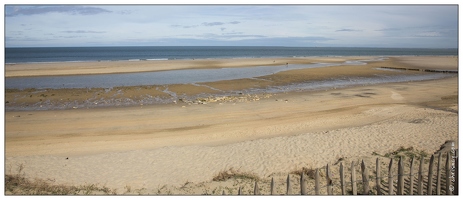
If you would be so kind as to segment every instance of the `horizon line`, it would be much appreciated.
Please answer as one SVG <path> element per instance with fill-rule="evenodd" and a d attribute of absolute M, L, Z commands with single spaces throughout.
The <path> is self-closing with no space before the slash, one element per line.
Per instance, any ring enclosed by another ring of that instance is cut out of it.
<path fill-rule="evenodd" d="M 5 50 L 7 48 L 82 48 L 115 47 L 275 47 L 298 48 L 378 48 L 401 49 L 458 49 L 458 47 L 379 47 L 359 46 L 293 46 L 271 45 L 267 46 L 253 45 L 248 45 L 250 46 L 242 45 L 235 45 L 237 46 L 229 45 L 164 45 L 138 45 L 134 46 L 126 45 L 116 45 L 112 46 L 17 46 L 9 47 L 5 46 Z"/>

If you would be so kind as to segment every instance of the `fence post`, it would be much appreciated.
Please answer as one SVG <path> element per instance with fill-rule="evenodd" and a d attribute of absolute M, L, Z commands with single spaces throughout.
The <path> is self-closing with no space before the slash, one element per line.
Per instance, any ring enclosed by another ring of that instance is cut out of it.
<path fill-rule="evenodd" d="M 292 193 L 292 189 L 290 183 L 290 176 L 288 173 L 287 182 L 287 190 L 286 194 L 289 195 Z"/>
<path fill-rule="evenodd" d="M 459 174 L 458 171 L 459 168 L 458 167 L 459 163 L 458 162 L 459 159 L 458 152 L 457 150 L 455 153 L 455 176 L 454 189 L 453 193 L 454 195 L 458 195 L 459 194 L 458 191 L 459 188 L 458 187 Z"/>
<path fill-rule="evenodd" d="M 413 195 L 414 189 L 414 173 L 413 175 L 414 168 L 413 170 L 414 162 L 414 157 L 411 158 L 410 169 L 410 182 L 409 191 L 409 195 Z"/>
<path fill-rule="evenodd" d="M 238 195 L 242 195 L 241 188 L 242 187 L 239 187 L 238 194 Z"/>
<path fill-rule="evenodd" d="M 434 155 L 432 155 L 429 162 L 428 180 L 427 187 L 427 195 L 432 195 L 432 187 L 433 171 L 433 167 Z"/>
<path fill-rule="evenodd" d="M 417 189 L 418 195 L 423 195 L 423 170 L 424 160 L 424 156 L 421 156 L 419 168 L 418 175 L 418 187 Z"/>
<path fill-rule="evenodd" d="M 445 165 L 446 177 L 446 195 L 450 195 L 451 193 L 450 189 L 451 185 L 450 178 L 450 165 L 451 167 L 450 160 L 451 162 L 450 157 L 451 159 L 450 154 L 450 152 L 447 152 L 447 156 Z"/>
<path fill-rule="evenodd" d="M 436 193 L 438 195 L 440 195 L 441 191 L 439 190 L 441 190 L 440 185 L 441 187 L 441 169 L 440 171 L 441 165 L 441 153 L 440 151 L 438 155 L 437 168 L 437 176 Z"/>
<path fill-rule="evenodd" d="M 226 195 L 225 191 L 223 189 L 222 195 Z"/>
<path fill-rule="evenodd" d="M 352 187 L 353 195 L 357 195 L 357 191 L 356 178 L 354 165 L 354 161 L 352 161 L 351 168 L 351 179 Z"/>
<path fill-rule="evenodd" d="M 404 169 L 402 155 L 399 159 L 398 168 L 398 180 L 397 191 L 397 195 L 403 195 L 404 187 Z"/>
<path fill-rule="evenodd" d="M 392 171 L 393 159 L 391 158 L 388 169 L 388 181 L 389 195 L 393 195 L 393 175 Z"/>
<path fill-rule="evenodd" d="M 320 182 L 319 178 L 320 180 L 319 176 L 320 178 L 319 174 L 319 170 L 318 167 L 315 171 L 315 195 L 319 195 Z"/>
<path fill-rule="evenodd" d="M 260 191 L 259 190 L 257 181 L 255 181 L 254 194 L 255 195 L 260 195 Z"/>
<path fill-rule="evenodd" d="M 367 169 L 366 165 L 362 159 L 361 165 L 362 175 L 363 189 L 363 193 L 364 195 L 368 195 L 369 193 L 369 178 L 368 167 Z"/>
<path fill-rule="evenodd" d="M 333 193 L 332 187 L 332 183 L 331 174 L 329 168 L 329 164 L 327 164 L 326 168 L 326 172 L 327 188 L 327 193 L 328 195 L 332 195 L 333 194 L 332 191 Z"/>
<path fill-rule="evenodd" d="M 379 189 L 381 189 L 380 185 L 381 179 L 380 180 L 381 175 L 380 170 L 380 165 L 379 158 L 377 158 L 376 161 L 376 187 L 377 195 L 380 195 L 381 194 L 381 190 Z"/>
<path fill-rule="evenodd" d="M 272 176 L 271 182 L 271 186 L 270 184 L 271 192 L 270 190 L 271 195 L 274 195 L 275 191 L 275 186 L 274 179 Z"/>
<path fill-rule="evenodd" d="M 300 180 L 301 194 L 301 195 L 305 195 L 307 194 L 306 187 L 305 177 L 304 174 L 305 174 L 304 171 L 304 169 L 301 174 Z"/>
<path fill-rule="evenodd" d="M 341 194 L 344 195 L 345 195 L 345 188 L 346 190 L 344 175 L 344 169 L 342 161 L 340 164 L 340 176 L 341 190 Z"/>

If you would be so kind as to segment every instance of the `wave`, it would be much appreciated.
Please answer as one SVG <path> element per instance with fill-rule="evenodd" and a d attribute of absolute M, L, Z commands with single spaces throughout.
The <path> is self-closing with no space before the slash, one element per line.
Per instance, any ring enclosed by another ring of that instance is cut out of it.
<path fill-rule="evenodd" d="M 154 58 L 152 59 L 146 59 L 147 61 L 151 61 L 164 60 L 170 60 L 167 58 Z"/>

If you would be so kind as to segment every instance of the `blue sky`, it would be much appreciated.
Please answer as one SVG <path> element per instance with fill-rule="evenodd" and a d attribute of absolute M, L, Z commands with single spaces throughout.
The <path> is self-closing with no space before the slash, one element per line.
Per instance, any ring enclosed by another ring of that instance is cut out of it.
<path fill-rule="evenodd" d="M 6 4 L 5 9 L 5 47 L 70 46 L 237 46 L 296 46 L 319 47 L 383 47 L 428 48 L 458 48 L 458 5 L 294 5 L 98 5 L 90 5 L 18 6 Z"/>

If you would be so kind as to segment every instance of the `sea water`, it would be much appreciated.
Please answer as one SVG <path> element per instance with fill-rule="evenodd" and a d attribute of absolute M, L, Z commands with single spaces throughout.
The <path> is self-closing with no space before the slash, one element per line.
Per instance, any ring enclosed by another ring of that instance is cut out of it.
<path fill-rule="evenodd" d="M 138 47 L 45 47 L 23 48 L 5 48 L 5 63 L 9 64 L 15 63 L 54 62 L 78 62 L 101 61 L 119 61 L 128 60 L 132 61 L 155 60 L 194 59 L 244 58 L 292 57 L 335 56 L 421 56 L 426 55 L 449 56 L 458 56 L 458 48 L 441 49 L 419 48 L 360 48 L 338 47 L 251 47 L 229 46 L 140 46 Z"/>
<path fill-rule="evenodd" d="M 205 47 L 201 46 L 164 46 L 156 46 L 152 47 L 48 47 L 26 48 L 5 48 L 5 62 L 10 64 L 18 63 L 53 62 L 79 62 L 102 61 L 116 61 L 125 60 L 143 62 L 143 60 L 162 60 L 185 59 L 252 58 L 284 57 L 341 56 L 392 56 L 427 55 L 454 56 L 458 55 L 458 49 L 397 48 L 345 48 L 325 47 L 321 48 L 315 47 L 242 47 L 230 46 L 226 47 L 218 46 Z M 148 72 L 124 74 L 91 75 L 75 76 L 33 77 L 5 78 L 5 85 L 7 89 L 44 88 L 92 88 L 96 87 L 105 88 L 121 86 L 150 85 L 181 84 L 250 78 L 268 75 L 286 70 L 338 65 L 333 63 L 327 64 L 299 65 L 233 68 L 198 70 L 183 70 L 160 72 Z M 356 64 L 349 61 L 344 65 Z"/>

